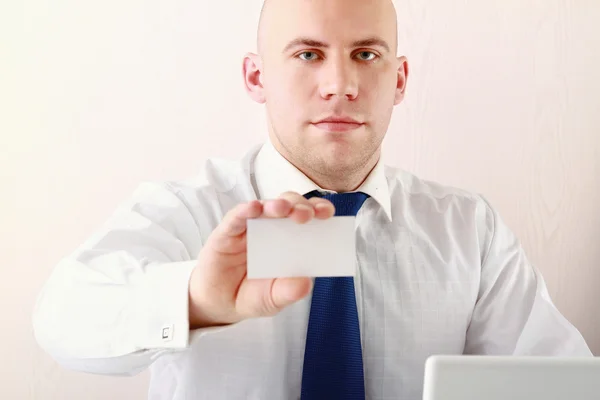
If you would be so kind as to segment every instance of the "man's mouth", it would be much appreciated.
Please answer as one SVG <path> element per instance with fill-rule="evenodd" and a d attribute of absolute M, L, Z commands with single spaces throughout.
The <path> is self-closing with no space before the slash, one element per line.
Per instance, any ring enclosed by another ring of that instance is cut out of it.
<path fill-rule="evenodd" d="M 333 132 L 346 132 L 354 130 L 360 128 L 364 123 L 357 120 L 353 118 L 345 116 L 330 116 L 313 123 L 313 125 L 322 130 Z"/>

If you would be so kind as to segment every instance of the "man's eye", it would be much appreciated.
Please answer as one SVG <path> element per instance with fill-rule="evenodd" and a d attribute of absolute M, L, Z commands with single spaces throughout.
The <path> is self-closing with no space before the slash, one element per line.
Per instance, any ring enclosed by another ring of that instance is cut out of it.
<path fill-rule="evenodd" d="M 376 56 L 376 54 L 372 52 L 368 51 L 362 51 L 364 52 L 357 53 L 357 57 L 363 61 L 369 61 L 373 60 Z"/>
<path fill-rule="evenodd" d="M 300 54 L 299 57 L 303 60 L 308 61 L 312 61 L 319 57 L 318 56 L 316 52 L 312 52 L 308 51 Z"/>

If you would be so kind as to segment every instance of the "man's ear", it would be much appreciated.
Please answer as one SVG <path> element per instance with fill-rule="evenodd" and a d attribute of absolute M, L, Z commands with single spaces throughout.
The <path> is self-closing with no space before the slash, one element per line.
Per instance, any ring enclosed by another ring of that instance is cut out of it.
<path fill-rule="evenodd" d="M 263 70 L 262 65 L 262 61 L 259 55 L 252 53 L 247 53 L 244 58 L 243 63 L 243 76 L 246 90 L 252 99 L 258 103 L 264 104 L 266 101 L 264 90 L 262 72 Z"/>
<path fill-rule="evenodd" d="M 405 94 L 408 76 L 409 71 L 408 64 L 406 57 L 402 56 L 398 58 L 398 64 L 399 66 L 397 72 L 397 82 L 395 100 L 394 105 L 400 104 L 404 98 Z"/>

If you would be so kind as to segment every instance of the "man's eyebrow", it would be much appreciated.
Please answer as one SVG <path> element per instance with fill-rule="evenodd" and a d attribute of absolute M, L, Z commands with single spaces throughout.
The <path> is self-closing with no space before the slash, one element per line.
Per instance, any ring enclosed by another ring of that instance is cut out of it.
<path fill-rule="evenodd" d="M 383 48 L 387 51 L 389 52 L 390 51 L 390 47 L 386 41 L 380 38 L 376 37 L 372 37 L 366 39 L 357 41 L 352 43 L 353 48 L 354 47 L 367 47 L 378 46 Z"/>
<path fill-rule="evenodd" d="M 300 37 L 293 40 L 286 45 L 283 52 L 286 52 L 293 48 L 302 46 L 320 48 L 328 48 L 329 45 L 321 41 L 305 37 Z"/>
<path fill-rule="evenodd" d="M 293 48 L 303 46 L 317 48 L 329 48 L 330 46 L 326 43 L 313 39 L 306 37 L 300 37 L 293 40 L 286 45 L 283 52 L 286 52 Z M 370 38 L 359 40 L 352 43 L 352 47 L 365 47 L 378 46 L 383 48 L 387 51 L 390 52 L 390 47 L 386 41 L 380 38 L 376 37 L 370 37 Z"/>

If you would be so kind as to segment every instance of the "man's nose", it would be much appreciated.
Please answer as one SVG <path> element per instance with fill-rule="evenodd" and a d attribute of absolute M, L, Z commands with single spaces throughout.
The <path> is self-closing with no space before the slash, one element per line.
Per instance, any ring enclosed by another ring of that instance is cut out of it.
<path fill-rule="evenodd" d="M 321 78 L 320 93 L 324 99 L 328 100 L 335 96 L 340 99 L 351 100 L 357 99 L 358 91 L 358 87 L 356 66 L 352 65 L 352 60 L 329 59 L 324 65 Z"/>

